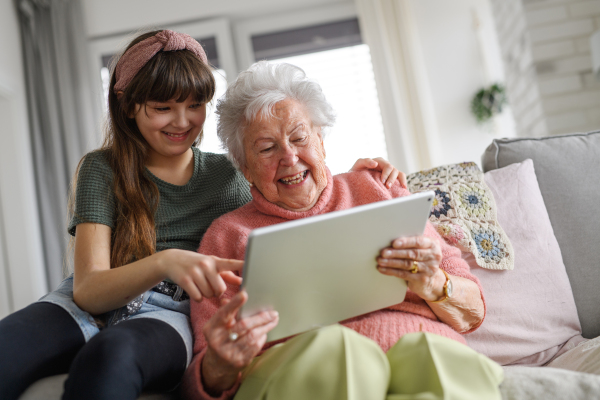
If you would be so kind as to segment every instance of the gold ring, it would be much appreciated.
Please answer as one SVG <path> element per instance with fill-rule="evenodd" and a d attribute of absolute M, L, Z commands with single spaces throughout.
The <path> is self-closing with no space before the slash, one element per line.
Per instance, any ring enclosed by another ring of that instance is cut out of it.
<path fill-rule="evenodd" d="M 418 272 L 418 266 L 417 261 L 413 261 L 412 267 L 408 270 L 413 274 L 414 274 Z"/>

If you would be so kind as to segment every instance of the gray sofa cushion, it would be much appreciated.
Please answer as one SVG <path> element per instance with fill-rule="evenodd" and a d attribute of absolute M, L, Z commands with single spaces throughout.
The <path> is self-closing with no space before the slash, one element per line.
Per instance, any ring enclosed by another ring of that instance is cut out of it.
<path fill-rule="evenodd" d="M 62 397 L 64 383 L 67 378 L 67 374 L 62 374 L 41 379 L 30 386 L 19 398 L 19 400 L 60 400 Z M 175 400 L 179 399 L 177 393 L 172 392 L 170 393 L 143 393 L 137 400 Z"/>
<path fill-rule="evenodd" d="M 541 191 L 563 259 L 572 288 L 584 337 L 589 338 L 600 336 L 600 256 L 600 242 L 597 237 L 600 230 L 600 212 L 595 206 L 600 198 L 600 130 L 591 133 L 535 138 L 495 139 L 482 156 L 482 164 L 485 171 L 504 167 L 510 164 L 521 162 L 528 158 L 532 159 Z"/>
<path fill-rule="evenodd" d="M 600 392 L 600 376 L 560 369 L 545 367 L 533 367 L 510 366 L 503 367 L 505 375 L 504 381 L 500 386 L 501 395 L 503 400 L 548 399 L 575 400 L 582 400 L 597 399 Z"/>
<path fill-rule="evenodd" d="M 501 394 L 503 400 L 548 399 L 573 400 L 585 400 L 597 398 L 598 393 L 600 393 L 600 376 L 580 373 L 560 369 L 544 367 L 532 367 L 511 366 L 503 367 L 505 378 L 500 387 Z M 43 379 L 30 386 L 26 392 L 18 400 L 60 400 L 62 393 L 62 389 L 67 376 L 63 374 Z M 143 394 L 138 400 L 177 400 L 178 398 L 174 393 L 169 394 Z"/>

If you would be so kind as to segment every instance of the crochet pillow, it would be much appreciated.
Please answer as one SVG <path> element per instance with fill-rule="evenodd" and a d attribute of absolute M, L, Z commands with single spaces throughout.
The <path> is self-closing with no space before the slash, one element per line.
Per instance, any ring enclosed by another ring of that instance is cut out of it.
<path fill-rule="evenodd" d="M 470 346 L 501 364 L 542 365 L 584 340 L 582 334 L 573 295 L 558 243 L 555 237 L 537 181 L 532 160 L 528 160 L 485 173 L 485 182 L 495 197 L 498 220 L 512 243 L 514 250 L 515 267 L 513 271 L 496 271 L 480 268 L 471 254 L 463 253 L 463 257 L 470 264 L 471 272 L 479 278 L 484 291 L 488 311 L 483 324 L 475 331 L 464 336 Z"/>
<path fill-rule="evenodd" d="M 478 265 L 483 268 L 497 270 L 512 270 L 514 266 L 514 255 L 511 243 L 497 220 L 496 206 L 494 197 L 485 183 L 483 174 L 475 163 L 471 162 L 447 165 L 424 171 L 420 171 L 407 176 L 409 190 L 414 193 L 430 190 L 435 191 L 435 197 L 430 216 L 430 220 L 442 237 L 449 243 L 458 247 L 463 251 L 473 254 Z"/>

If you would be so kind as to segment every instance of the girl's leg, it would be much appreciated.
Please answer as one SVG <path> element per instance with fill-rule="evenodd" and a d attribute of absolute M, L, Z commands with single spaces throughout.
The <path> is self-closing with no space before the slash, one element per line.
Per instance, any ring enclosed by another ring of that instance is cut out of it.
<path fill-rule="evenodd" d="M 141 318 L 127 320 L 105 329 L 91 339 L 83 348 L 72 363 L 66 383 L 63 399 L 137 399 L 142 390 L 169 390 L 176 387 L 184 373 L 187 361 L 186 347 L 179 333 L 167 323 L 160 320 L 149 318 Z"/>
<path fill-rule="evenodd" d="M 72 361 L 79 350 L 85 343 L 85 338 L 77 323 L 66 310 L 57 305 L 40 301 L 29 306 L 8 316 L 0 322 L 0 399 L 17 399 L 24 390 L 34 382 L 42 378 L 67 372 Z"/>

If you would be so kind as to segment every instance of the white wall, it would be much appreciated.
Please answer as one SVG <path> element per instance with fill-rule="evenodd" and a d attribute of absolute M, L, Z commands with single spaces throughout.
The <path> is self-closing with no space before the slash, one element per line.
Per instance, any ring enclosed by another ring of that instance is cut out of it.
<path fill-rule="evenodd" d="M 215 17 L 226 17 L 236 19 L 244 18 L 254 15 L 261 15 L 314 6 L 336 4 L 351 3 L 352 0 L 284 0 L 172 0 L 168 1 L 160 0 L 105 0 L 101 1 L 93 0 L 83 0 L 85 24 L 90 38 L 118 33 L 124 33 L 136 29 L 163 24 L 171 24 Z"/>
<path fill-rule="evenodd" d="M 480 164 L 480 156 L 494 138 L 515 136 L 514 128 L 509 110 L 501 118 L 486 126 L 479 126 L 470 112 L 470 102 L 475 93 L 483 86 L 496 82 L 504 82 L 504 73 L 489 0 L 412 0 L 412 7 L 432 99 L 438 134 L 439 149 L 434 153 L 431 166 L 466 161 L 474 161 Z M 475 20 L 479 21 L 479 34 L 475 26 Z"/>
<path fill-rule="evenodd" d="M 543 112 L 542 103 L 535 65 L 533 61 L 531 49 L 531 42 L 522 0 L 491 0 L 497 32 L 502 50 L 503 63 L 505 67 L 506 83 L 509 100 L 512 106 L 512 110 L 516 123 L 517 135 L 529 137 L 534 136 L 546 136 L 548 132 L 547 122 Z"/>
<path fill-rule="evenodd" d="M 2 223 L 0 227 L 0 290 L 4 279 L 8 284 L 9 300 L 0 296 L 0 317 L 10 310 L 20 309 L 38 298 L 46 292 L 42 253 L 35 197 L 27 117 L 27 112 L 20 37 L 17 16 L 12 1 L 1 1 L 0 6 L 0 35 L 3 39 L 0 44 L 0 119 L 2 123 L 0 130 L 0 216 Z"/>

